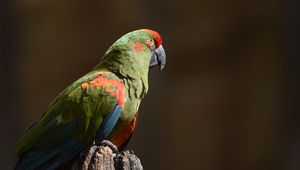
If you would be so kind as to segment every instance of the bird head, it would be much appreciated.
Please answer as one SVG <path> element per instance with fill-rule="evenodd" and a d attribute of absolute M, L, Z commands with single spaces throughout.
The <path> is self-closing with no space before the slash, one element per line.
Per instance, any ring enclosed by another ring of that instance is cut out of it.
<path fill-rule="evenodd" d="M 164 67 L 166 63 L 166 56 L 165 51 L 162 45 L 162 39 L 159 33 L 155 31 L 148 29 L 144 29 L 142 30 L 150 34 L 151 39 L 147 40 L 146 43 L 152 49 L 152 53 L 151 57 L 150 66 L 151 67 L 158 65 L 161 71 Z"/>
<path fill-rule="evenodd" d="M 100 62 L 95 68 L 104 68 L 116 73 L 120 73 L 123 77 L 138 77 L 142 75 L 146 75 L 149 69 L 157 65 L 158 65 L 160 70 L 162 70 L 166 63 L 166 56 L 165 51 L 162 45 L 162 38 L 159 33 L 153 30 L 147 29 L 140 29 L 135 31 L 130 32 L 124 35 L 111 45 L 111 46 L 106 52 L 104 56 Z"/>

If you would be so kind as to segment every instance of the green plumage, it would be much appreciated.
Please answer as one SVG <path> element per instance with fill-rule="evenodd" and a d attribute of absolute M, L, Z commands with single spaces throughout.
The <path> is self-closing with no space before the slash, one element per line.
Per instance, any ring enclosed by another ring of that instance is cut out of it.
<path fill-rule="evenodd" d="M 25 133 L 15 146 L 15 151 L 17 155 L 21 156 L 20 164 L 27 167 L 26 163 L 35 168 L 40 166 L 61 155 L 70 156 L 69 160 L 81 150 L 94 141 L 101 124 L 108 114 L 113 111 L 117 104 L 122 105 L 118 101 L 124 101 L 122 108 L 121 115 L 116 125 L 110 133 L 106 135 L 109 138 L 113 137 L 123 125 L 131 121 L 135 115 L 141 100 L 147 92 L 148 88 L 148 73 L 151 50 L 145 43 L 147 39 L 154 39 L 153 35 L 143 30 L 138 30 L 125 35 L 113 44 L 107 51 L 101 61 L 92 71 L 73 83 L 58 95 L 49 106 L 47 110 L 39 121 L 32 125 Z M 134 50 L 136 43 L 141 43 L 142 47 L 138 52 Z M 122 82 L 123 96 L 118 95 L 120 94 L 119 84 L 114 82 Z M 29 156 L 31 152 L 35 154 L 40 154 L 40 156 Z M 75 152 L 71 155 L 67 155 L 67 152 Z M 73 147 L 78 147 L 78 149 L 72 149 L 69 145 Z M 46 156 L 53 152 L 53 156 Z"/>

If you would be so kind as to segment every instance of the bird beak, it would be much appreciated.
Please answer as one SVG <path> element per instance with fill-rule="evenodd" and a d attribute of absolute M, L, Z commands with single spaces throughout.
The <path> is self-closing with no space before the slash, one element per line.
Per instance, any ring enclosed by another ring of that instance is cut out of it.
<path fill-rule="evenodd" d="M 161 45 L 153 51 L 151 58 L 150 64 L 150 68 L 155 67 L 153 66 L 159 65 L 159 69 L 162 70 L 164 67 L 166 63 L 166 56 L 165 51 L 162 45 Z"/>

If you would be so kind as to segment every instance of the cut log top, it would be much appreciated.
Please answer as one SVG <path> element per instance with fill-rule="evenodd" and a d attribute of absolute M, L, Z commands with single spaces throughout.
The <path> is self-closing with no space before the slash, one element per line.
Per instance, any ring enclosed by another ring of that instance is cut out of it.
<path fill-rule="evenodd" d="M 128 150 L 120 152 L 114 152 L 110 147 L 106 145 L 100 144 L 99 146 L 95 145 L 94 145 L 90 147 L 80 156 L 78 156 L 67 165 L 64 167 L 60 169 L 64 170 L 143 170 L 140 160 L 131 150 Z"/>

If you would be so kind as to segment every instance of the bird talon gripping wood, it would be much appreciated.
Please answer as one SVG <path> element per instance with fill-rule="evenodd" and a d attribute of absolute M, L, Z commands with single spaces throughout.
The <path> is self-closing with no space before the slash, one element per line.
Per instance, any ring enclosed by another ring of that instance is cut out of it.
<path fill-rule="evenodd" d="M 118 149 L 114 144 L 107 140 L 102 140 L 100 144 L 100 145 L 104 146 L 108 146 L 113 152 L 114 153 L 118 153 Z"/>
<path fill-rule="evenodd" d="M 116 146 L 117 148 L 111 147 L 114 151 L 122 150 L 128 142 L 133 132 L 137 117 L 138 108 L 142 99 L 146 94 L 148 90 L 148 74 L 149 68 L 159 64 L 160 70 L 164 68 L 166 61 L 166 57 L 165 52 L 162 46 L 162 37 L 155 31 L 147 29 L 141 29 L 126 34 L 118 40 L 107 50 L 102 59 L 93 70 L 73 83 L 58 95 L 49 106 L 39 121 L 35 123 L 30 127 L 16 144 L 14 149 L 16 153 L 20 158 L 15 167 L 16 170 L 29 169 L 27 170 L 39 169 L 52 170 L 65 165 L 77 155 L 84 151 L 94 141 L 98 142 L 105 140 L 109 140 L 113 145 L 108 144 L 108 146 Z"/>

